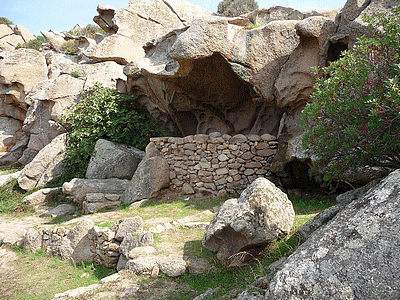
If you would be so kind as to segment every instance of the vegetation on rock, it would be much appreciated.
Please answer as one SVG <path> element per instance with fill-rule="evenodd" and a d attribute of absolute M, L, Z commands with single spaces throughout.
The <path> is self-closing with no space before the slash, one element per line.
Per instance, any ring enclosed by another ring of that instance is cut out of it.
<path fill-rule="evenodd" d="M 328 67 L 316 69 L 317 75 L 315 90 L 311 96 L 313 102 L 308 104 L 303 111 L 302 122 L 306 127 L 306 131 L 303 137 L 303 145 L 307 150 L 308 154 L 317 158 L 314 169 L 323 174 L 325 180 L 339 180 L 349 178 L 350 173 L 354 174 L 364 166 L 399 168 L 400 162 L 400 8 L 395 8 L 390 15 L 378 14 L 374 16 L 364 16 L 363 20 L 369 24 L 369 34 L 360 38 L 354 47 L 350 50 L 345 52 L 339 60 L 331 63 Z"/>
<path fill-rule="evenodd" d="M 75 31 L 71 31 L 67 32 L 70 33 L 72 35 L 79 36 L 83 36 L 91 38 L 94 38 L 97 33 L 104 33 L 104 30 L 97 26 L 96 25 L 88 24 L 88 25 L 82 28 Z"/>
<path fill-rule="evenodd" d="M 99 82 L 93 86 L 82 91 L 80 103 L 69 109 L 63 117 L 61 121 L 68 132 L 67 139 L 67 143 L 64 164 L 67 176 L 74 177 L 84 177 L 90 157 L 93 151 L 96 141 L 101 138 L 116 142 L 134 146 L 140 149 L 144 149 L 149 142 L 150 137 L 168 135 L 168 132 L 156 121 L 149 114 L 146 109 L 139 107 L 135 100 L 135 96 L 130 96 L 121 94 L 116 90 L 102 86 Z"/>
<path fill-rule="evenodd" d="M 4 17 L 0 17 L 0 24 L 2 24 L 13 25 L 14 23 L 10 20 L 9 19 Z"/>
<path fill-rule="evenodd" d="M 218 9 L 217 11 L 218 13 L 228 17 L 233 17 L 241 15 L 252 11 L 258 9 L 258 3 L 254 0 L 222 0 L 218 5 Z"/>
<path fill-rule="evenodd" d="M 75 45 L 74 40 L 70 40 L 65 42 L 64 42 L 62 46 L 62 49 L 66 54 L 70 55 L 74 55 L 78 53 L 78 49 Z"/>
<path fill-rule="evenodd" d="M 41 46 L 45 40 L 46 39 L 42 36 L 40 35 L 36 37 L 37 38 L 28 42 L 24 42 L 23 44 L 17 44 L 16 48 L 14 49 L 25 48 L 34 49 L 38 51 L 40 50 Z"/>

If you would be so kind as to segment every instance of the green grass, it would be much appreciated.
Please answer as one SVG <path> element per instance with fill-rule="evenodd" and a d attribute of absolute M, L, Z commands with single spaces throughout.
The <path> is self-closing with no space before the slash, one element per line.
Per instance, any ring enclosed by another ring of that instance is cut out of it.
<path fill-rule="evenodd" d="M 23 169 L 23 166 L 4 165 L 3 165 L 1 166 L 0 167 L 0 176 L 3 175 L 5 175 L 15 173 Z"/>
<path fill-rule="evenodd" d="M 103 266 L 96 265 L 92 263 L 79 263 L 73 266 L 69 261 L 64 261 L 59 258 L 45 255 L 42 250 L 34 253 L 17 248 L 18 259 L 12 263 L 14 267 L 23 271 L 18 274 L 24 274 L 24 277 L 17 280 L 12 288 L 12 299 L 36 299 L 41 300 L 53 298 L 55 294 L 79 287 L 97 283 L 103 278 L 115 272 L 111 269 Z M 39 272 L 34 270 L 41 270 Z"/>
<path fill-rule="evenodd" d="M 18 186 L 17 179 L 14 179 L 4 186 L 0 186 L 0 214 L 7 214 L 17 216 L 28 214 L 32 214 L 33 210 L 30 206 L 21 204 L 21 200 L 26 196 L 33 192 L 27 192 L 23 190 Z"/>
<path fill-rule="evenodd" d="M 243 29 L 248 30 L 254 29 L 257 28 L 261 27 L 264 25 L 253 24 L 249 24 L 244 27 L 243 28 Z"/>
<path fill-rule="evenodd" d="M 335 196 L 326 196 L 316 195 L 314 196 L 302 196 L 304 197 L 289 196 L 294 208 L 296 215 L 306 215 L 318 213 L 325 209 L 330 207 L 336 204 Z"/>
<path fill-rule="evenodd" d="M 152 199 L 140 207 L 137 207 L 130 209 L 126 206 L 123 206 L 123 210 L 132 216 L 141 216 L 143 220 L 151 219 L 156 217 L 159 218 L 171 218 L 175 220 L 188 216 L 199 213 L 205 210 L 221 205 L 227 198 L 213 198 L 191 199 L 187 200 L 181 199 L 169 199 L 161 201 L 156 199 Z"/>
<path fill-rule="evenodd" d="M 106 228 L 111 228 L 112 226 L 115 222 L 116 221 L 103 221 L 101 222 L 97 222 L 96 221 L 95 226 Z"/>

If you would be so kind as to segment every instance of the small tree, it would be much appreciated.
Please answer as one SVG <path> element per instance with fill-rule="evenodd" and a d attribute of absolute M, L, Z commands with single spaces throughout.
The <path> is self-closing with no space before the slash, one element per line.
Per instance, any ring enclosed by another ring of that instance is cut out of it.
<path fill-rule="evenodd" d="M 365 166 L 399 168 L 400 164 L 400 8 L 395 8 L 389 15 L 379 14 L 373 17 L 364 15 L 363 20 L 369 23 L 369 32 L 368 37 L 361 37 L 351 50 L 345 52 L 339 60 L 331 63 L 327 68 L 316 68 L 317 76 L 315 90 L 311 96 L 313 102 L 308 104 L 303 111 L 302 121 L 306 128 L 303 140 L 303 145 L 307 150 L 308 154 L 316 156 L 315 169 L 324 175 L 325 180 L 337 180 L 348 178 L 350 173 L 355 174 L 359 169 Z"/>
<path fill-rule="evenodd" d="M 222 0 L 218 5 L 218 9 L 217 11 L 218 13 L 228 17 L 233 17 L 241 15 L 254 10 L 258 9 L 258 3 L 254 0 Z"/>

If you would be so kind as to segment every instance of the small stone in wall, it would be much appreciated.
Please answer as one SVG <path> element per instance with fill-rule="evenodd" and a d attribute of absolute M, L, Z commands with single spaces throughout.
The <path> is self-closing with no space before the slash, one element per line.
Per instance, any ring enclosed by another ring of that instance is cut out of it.
<path fill-rule="evenodd" d="M 121 241 L 125 238 L 128 233 L 130 234 L 134 234 L 141 233 L 143 230 L 143 222 L 142 218 L 138 216 L 138 217 L 131 218 L 127 218 L 121 221 L 118 225 L 116 232 L 115 239 L 119 241 Z"/>
<path fill-rule="evenodd" d="M 195 193 L 194 189 L 192 187 L 189 183 L 184 183 L 182 189 L 182 193 L 186 195 L 190 195 Z"/>

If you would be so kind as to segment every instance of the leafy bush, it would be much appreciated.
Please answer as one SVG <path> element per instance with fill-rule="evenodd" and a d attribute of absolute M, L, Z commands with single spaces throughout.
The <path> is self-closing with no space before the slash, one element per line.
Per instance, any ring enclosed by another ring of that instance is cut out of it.
<path fill-rule="evenodd" d="M 28 42 L 24 42 L 23 44 L 17 44 L 16 48 L 15 49 L 23 48 L 27 48 L 34 49 L 38 51 L 40 50 L 41 46 L 45 40 L 46 39 L 42 36 L 40 35 L 35 38 L 35 39 Z"/>
<path fill-rule="evenodd" d="M 217 11 L 218 13 L 228 17 L 233 17 L 241 15 L 254 10 L 258 9 L 258 3 L 254 0 L 222 0 L 218 5 L 218 9 Z"/>
<path fill-rule="evenodd" d="M 78 50 L 76 46 L 75 45 L 74 40 L 70 40 L 63 43 L 62 48 L 63 52 L 69 55 L 74 55 L 78 53 Z"/>
<path fill-rule="evenodd" d="M 369 23 L 369 34 L 359 39 L 355 46 L 351 50 L 344 52 L 342 57 L 325 68 L 316 69 L 317 75 L 315 90 L 311 96 L 313 102 L 307 105 L 303 111 L 302 120 L 306 127 L 303 143 L 309 154 L 318 157 L 314 167 L 323 174 L 325 180 L 337 180 L 348 178 L 349 173 L 355 174 L 359 168 L 369 166 L 400 168 L 400 8 L 395 8 L 390 15 L 378 14 L 373 17 L 364 15 L 363 20 Z"/>
<path fill-rule="evenodd" d="M 146 110 L 139 107 L 135 101 L 135 97 L 121 94 L 116 90 L 104 87 L 100 83 L 96 83 L 94 86 L 84 90 L 81 95 L 81 101 L 76 105 L 68 110 L 62 118 L 61 122 L 68 131 L 66 152 L 64 162 L 66 173 L 70 178 L 77 177 L 84 177 L 85 172 L 96 142 L 100 137 L 114 142 L 122 143 L 134 146 L 140 149 L 144 149 L 148 143 L 151 137 L 167 135 L 168 133 L 159 123 L 153 119 Z"/>
<path fill-rule="evenodd" d="M 13 25 L 14 23 L 10 20 L 9 19 L 4 17 L 0 17 L 0 24 L 2 24 Z"/>

